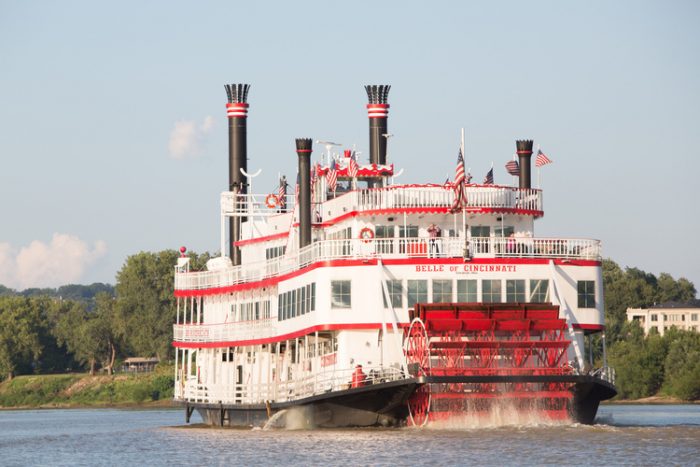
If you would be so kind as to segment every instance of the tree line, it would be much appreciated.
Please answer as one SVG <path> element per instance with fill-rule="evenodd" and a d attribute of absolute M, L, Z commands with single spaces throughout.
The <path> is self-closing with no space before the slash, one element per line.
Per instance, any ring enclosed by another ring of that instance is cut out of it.
<path fill-rule="evenodd" d="M 128 257 L 116 277 L 116 286 L 93 284 L 89 286 L 70 285 L 54 289 L 30 289 L 19 292 L 0 285 L 0 380 L 11 378 L 17 374 L 62 372 L 88 369 L 92 375 L 100 367 L 111 375 L 118 360 L 131 356 L 156 357 L 162 360 L 173 359 L 172 330 L 176 311 L 173 282 L 174 269 L 179 253 L 173 249 L 159 252 L 142 252 Z M 191 266 L 200 270 L 209 258 L 209 254 L 190 253 Z"/>
<path fill-rule="evenodd" d="M 70 285 L 54 289 L 30 289 L 19 292 L 0 286 L 0 380 L 17 374 L 59 372 L 70 370 L 88 370 L 93 373 L 100 367 L 111 373 L 119 360 L 130 356 L 155 357 L 166 361 L 173 357 L 172 330 L 176 311 L 173 283 L 174 266 L 179 255 L 174 249 L 158 252 L 142 252 L 128 257 L 116 277 L 116 285 L 94 284 L 88 286 Z M 627 307 L 645 307 L 669 301 L 684 302 L 695 300 L 696 290 L 693 284 L 683 277 L 677 280 L 664 272 L 658 276 L 633 268 L 623 268 L 607 258 L 602 264 L 605 295 L 606 335 L 610 365 L 617 369 L 619 390 L 622 397 L 637 398 L 655 394 L 660 391 L 686 399 L 700 399 L 700 334 L 674 330 L 663 337 L 656 335 L 644 336 L 638 324 L 626 322 Z M 195 270 L 203 269 L 210 255 L 190 253 L 191 268 Z"/>

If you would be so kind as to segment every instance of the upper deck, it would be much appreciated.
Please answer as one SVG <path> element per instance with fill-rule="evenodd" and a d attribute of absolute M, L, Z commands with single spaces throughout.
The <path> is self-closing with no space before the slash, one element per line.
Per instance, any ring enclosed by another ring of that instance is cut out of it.
<path fill-rule="evenodd" d="M 353 212 L 366 212 L 417 211 L 448 212 L 453 205 L 455 194 L 452 185 L 423 184 L 393 185 L 381 188 L 355 190 L 337 194 L 336 198 L 321 200 L 317 195 L 311 199 L 317 209 L 315 215 L 315 222 L 328 222 Z M 539 217 L 543 216 L 542 190 L 538 189 L 523 189 L 515 187 L 492 185 L 467 185 L 465 189 L 466 195 L 465 211 L 469 213 L 491 212 L 524 214 Z M 224 192 L 221 196 L 222 215 L 231 216 L 270 216 L 280 213 L 277 206 L 269 207 L 266 203 L 266 195 L 253 194 L 241 196 L 231 192 Z M 292 206 L 295 196 L 287 196 L 287 206 Z"/>

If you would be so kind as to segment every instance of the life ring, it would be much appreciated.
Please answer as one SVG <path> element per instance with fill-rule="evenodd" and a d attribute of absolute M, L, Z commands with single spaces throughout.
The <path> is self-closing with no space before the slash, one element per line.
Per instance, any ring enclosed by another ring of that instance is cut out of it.
<path fill-rule="evenodd" d="M 370 228 L 366 227 L 362 229 L 361 229 L 359 233 L 359 238 L 364 242 L 370 242 L 374 237 L 374 231 Z"/>
<path fill-rule="evenodd" d="M 278 206 L 279 202 L 279 197 L 274 194 L 268 194 L 266 198 L 265 199 L 265 203 L 268 208 L 272 209 Z"/>

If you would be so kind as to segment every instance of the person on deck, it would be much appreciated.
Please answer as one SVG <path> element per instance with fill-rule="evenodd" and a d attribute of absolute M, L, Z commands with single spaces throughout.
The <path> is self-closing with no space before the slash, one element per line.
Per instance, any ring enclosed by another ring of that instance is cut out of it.
<path fill-rule="evenodd" d="M 439 257 L 440 255 L 438 240 L 441 236 L 441 231 L 440 227 L 435 225 L 436 224 L 431 223 L 427 230 L 429 237 L 429 257 Z"/>

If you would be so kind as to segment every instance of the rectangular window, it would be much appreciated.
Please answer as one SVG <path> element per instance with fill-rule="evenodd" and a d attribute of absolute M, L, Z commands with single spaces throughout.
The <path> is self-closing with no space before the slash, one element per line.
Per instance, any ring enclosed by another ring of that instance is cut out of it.
<path fill-rule="evenodd" d="M 577 290 L 578 288 L 578 308 L 596 308 L 595 299 L 595 281 L 578 281 Z"/>
<path fill-rule="evenodd" d="M 403 293 L 402 282 L 401 280 L 387 280 L 386 283 L 387 288 L 391 302 L 392 308 L 403 308 L 403 302 L 402 297 Z M 384 303 L 384 307 L 387 308 L 387 304 L 385 295 L 382 289 L 382 295 Z"/>
<path fill-rule="evenodd" d="M 407 280 L 407 295 L 408 301 L 407 305 L 410 309 L 417 303 L 426 303 L 428 299 L 427 286 L 427 280 Z"/>
<path fill-rule="evenodd" d="M 489 253 L 490 239 L 489 241 L 490 233 L 490 226 L 471 226 L 470 230 L 471 236 L 470 242 L 475 253 Z"/>
<path fill-rule="evenodd" d="M 316 292 L 315 283 L 312 283 L 311 286 L 311 311 L 315 311 L 315 299 L 316 297 L 315 290 Z"/>
<path fill-rule="evenodd" d="M 306 287 L 302 287 L 300 290 L 301 294 L 301 298 L 300 301 L 301 305 L 300 310 L 300 314 L 304 314 L 308 313 L 308 311 L 307 304 L 308 306 L 306 291 L 307 293 Z"/>
<path fill-rule="evenodd" d="M 658 315 L 656 314 L 652 314 L 651 317 L 651 321 L 653 322 L 657 322 L 658 320 Z"/>
<path fill-rule="evenodd" d="M 502 301 L 501 292 L 501 280 L 482 280 L 482 301 L 486 303 L 498 303 Z"/>
<path fill-rule="evenodd" d="M 506 280 L 506 302 L 516 302 L 521 303 L 525 302 L 525 280 Z"/>
<path fill-rule="evenodd" d="M 453 301 L 452 296 L 452 280 L 433 279 L 432 284 L 433 289 L 432 292 L 433 303 L 448 303 Z"/>
<path fill-rule="evenodd" d="M 698 314 L 691 314 L 691 321 L 698 321 Z"/>
<path fill-rule="evenodd" d="M 473 279 L 467 280 L 457 280 L 457 302 L 467 303 L 474 302 L 478 302 L 477 293 L 477 280 Z"/>
<path fill-rule="evenodd" d="M 331 292 L 332 290 L 331 305 L 332 308 L 351 308 L 351 281 L 347 280 L 339 280 L 337 281 L 331 281 Z"/>
<path fill-rule="evenodd" d="M 541 280 L 534 279 L 536 280 L 530 280 L 530 296 L 529 302 L 538 303 L 544 303 L 550 301 L 549 296 L 549 281 L 545 279 Z"/>

